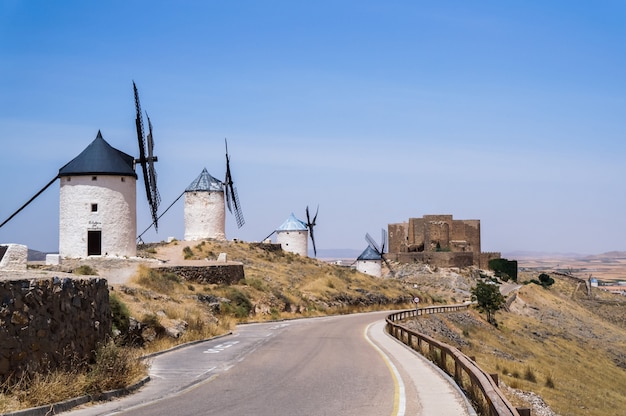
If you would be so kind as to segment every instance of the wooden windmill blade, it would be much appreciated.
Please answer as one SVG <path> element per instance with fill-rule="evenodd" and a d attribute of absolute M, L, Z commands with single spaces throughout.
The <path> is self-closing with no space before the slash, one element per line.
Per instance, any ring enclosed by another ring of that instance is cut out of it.
<path fill-rule="evenodd" d="M 380 247 L 377 242 L 368 234 L 370 233 L 366 233 L 365 238 L 368 243 L 377 254 L 381 255 L 382 252 Z"/>
<path fill-rule="evenodd" d="M 235 217 L 239 229 L 244 225 L 245 221 L 238 196 L 237 189 L 234 185 L 232 178 L 230 167 L 230 160 L 228 152 L 227 140 L 225 138 L 226 156 L 226 171 L 224 184 L 225 190 L 226 201 L 228 209 Z"/>
<path fill-rule="evenodd" d="M 382 248 L 367 232 L 365 238 L 368 243 L 373 250 L 379 255 L 389 270 L 393 277 L 394 272 L 388 260 L 384 257 L 384 252 L 386 237 L 386 233 L 383 228 L 383 235 Z"/>
<path fill-rule="evenodd" d="M 57 174 L 47 185 L 46 185 L 32 197 L 16 211 L 0 224 L 0 228 L 10 221 L 13 218 L 20 212 L 24 209 L 33 201 L 39 196 L 56 181 L 59 177 Z"/>
<path fill-rule="evenodd" d="M 319 204 L 318 206 L 315 215 L 312 221 L 311 221 L 309 212 L 309 208 L 307 205 L 306 209 L 307 227 L 309 230 L 309 236 L 311 239 L 313 247 L 314 253 L 315 258 L 316 256 L 316 247 L 314 235 L 314 228 L 316 225 L 316 220 L 318 215 L 319 209 Z"/>
<path fill-rule="evenodd" d="M 141 107 L 137 87 L 133 80 L 133 85 L 136 114 L 136 125 L 139 153 L 139 158 L 134 161 L 140 163 L 143 177 L 146 196 L 150 208 L 153 226 L 158 232 L 158 207 L 160 203 L 160 196 L 157 188 L 156 179 L 156 172 L 153 164 L 158 160 L 153 153 L 154 141 L 153 143 L 152 126 L 148 117 L 149 129 L 149 134 L 148 139 L 145 138 Z"/>
<path fill-rule="evenodd" d="M 146 111 L 146 117 L 148 121 L 149 132 L 147 138 L 147 147 L 148 179 L 150 187 L 151 201 L 151 205 L 152 211 L 156 213 L 161 202 L 161 198 L 157 186 L 157 176 L 156 171 L 154 167 L 154 162 L 158 161 L 158 158 L 154 154 L 154 144 L 152 130 L 152 125 L 149 117 Z"/>
<path fill-rule="evenodd" d="M 387 232 L 385 229 L 381 229 L 381 253 L 384 254 L 388 243 Z"/>

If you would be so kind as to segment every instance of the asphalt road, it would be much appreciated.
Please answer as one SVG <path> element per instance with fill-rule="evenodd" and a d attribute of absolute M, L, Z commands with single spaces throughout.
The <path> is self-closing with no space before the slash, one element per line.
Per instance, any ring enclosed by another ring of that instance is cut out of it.
<path fill-rule="evenodd" d="M 272 416 L 281 415 L 377 415 L 469 415 L 468 405 L 455 386 L 428 362 L 396 341 L 384 332 L 384 318 L 388 312 L 383 312 L 260 324 L 243 325 L 232 335 L 190 346 L 155 357 L 150 372 L 152 380 L 136 394 L 125 398 L 65 413 L 76 416 L 120 414 L 137 416 L 150 415 L 238 415 Z"/>

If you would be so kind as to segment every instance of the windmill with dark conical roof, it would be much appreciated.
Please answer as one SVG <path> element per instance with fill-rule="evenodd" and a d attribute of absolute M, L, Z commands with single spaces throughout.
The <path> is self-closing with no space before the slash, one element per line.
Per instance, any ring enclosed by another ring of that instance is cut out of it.
<path fill-rule="evenodd" d="M 139 143 L 139 155 L 138 159 L 112 147 L 103 137 L 100 131 L 92 142 L 76 157 L 59 169 L 58 174 L 41 190 L 0 225 L 2 227 L 42 193 L 58 179 L 60 179 L 60 207 L 59 254 L 61 258 L 84 258 L 89 256 L 100 255 L 131 257 L 136 255 L 136 182 L 138 177 L 134 170 L 137 163 L 141 165 L 146 192 L 152 215 L 153 225 L 157 225 L 157 211 L 160 200 L 156 184 L 156 173 L 153 164 L 157 159 L 153 154 L 152 126 L 148 118 L 149 132 L 148 137 L 144 136 L 142 116 L 137 89 L 133 82 L 136 113 L 137 136 Z"/>
<path fill-rule="evenodd" d="M 357 259 L 356 264 L 356 270 L 377 277 L 382 277 L 382 263 L 384 262 L 392 275 L 394 273 L 389 263 L 384 255 L 387 241 L 387 233 L 383 228 L 381 231 L 381 245 L 379 246 L 373 238 L 366 232 L 365 238 L 368 243 L 368 246 Z"/>
<path fill-rule="evenodd" d="M 136 183 L 137 175 L 134 169 L 134 158 L 110 146 L 103 138 L 99 130 L 95 140 L 75 158 L 59 170 L 60 191 L 59 253 L 61 258 L 80 258 L 93 255 L 136 256 Z"/>

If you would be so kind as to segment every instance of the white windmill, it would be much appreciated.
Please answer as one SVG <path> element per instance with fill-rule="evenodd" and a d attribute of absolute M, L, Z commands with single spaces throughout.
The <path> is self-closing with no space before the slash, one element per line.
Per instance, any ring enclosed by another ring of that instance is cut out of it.
<path fill-rule="evenodd" d="M 387 238 L 387 232 L 383 229 L 381 232 L 381 245 L 379 246 L 376 242 L 367 232 L 365 238 L 368 243 L 368 247 L 363 251 L 356 261 L 356 270 L 377 277 L 382 277 L 382 262 L 384 262 L 392 275 L 394 273 L 389 263 L 384 256 Z"/>
<path fill-rule="evenodd" d="M 315 226 L 319 208 L 311 221 L 308 205 L 306 209 L 307 222 L 301 221 L 292 213 L 284 223 L 265 239 L 269 238 L 272 234 L 276 233 L 276 239 L 277 243 L 281 244 L 281 248 L 285 251 L 294 253 L 304 257 L 308 257 L 308 239 L 310 236 L 313 246 L 314 254 L 316 257 L 316 248 L 313 231 Z"/>
<path fill-rule="evenodd" d="M 60 209 L 59 252 L 60 258 L 82 258 L 101 255 L 131 257 L 136 256 L 136 187 L 137 175 L 134 170 L 137 163 L 141 165 L 147 198 L 149 203 L 154 226 L 157 227 L 157 211 L 160 199 L 156 184 L 156 174 L 153 163 L 158 159 L 153 154 L 152 126 L 148 117 L 149 132 L 148 137 L 144 136 L 142 116 L 137 89 L 133 81 L 136 115 L 136 125 L 139 148 L 139 155 L 138 159 L 112 147 L 103 137 L 100 131 L 90 145 L 77 156 L 61 168 L 56 176 L 41 190 L 0 225 L 1 227 L 22 210 L 58 179 L 60 179 Z"/>
<path fill-rule="evenodd" d="M 224 183 L 215 178 L 204 168 L 200 175 L 185 189 L 184 221 L 185 225 L 184 240 L 191 241 L 208 239 L 225 240 L 225 216 L 226 206 L 234 214 L 239 229 L 245 223 L 236 187 L 234 185 L 230 169 L 230 160 L 226 142 L 226 171 Z"/>

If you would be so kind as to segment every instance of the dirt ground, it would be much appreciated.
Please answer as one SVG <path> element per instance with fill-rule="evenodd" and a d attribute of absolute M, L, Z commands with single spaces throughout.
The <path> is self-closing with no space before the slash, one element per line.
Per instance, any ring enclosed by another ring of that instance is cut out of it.
<path fill-rule="evenodd" d="M 604 254 L 591 256 L 560 256 L 556 255 L 548 256 L 540 256 L 526 257 L 520 256 L 516 259 L 521 272 L 523 270 L 549 272 L 559 272 L 571 274 L 576 277 L 586 279 L 593 277 L 603 281 L 626 281 L 626 252 L 612 252 Z"/>

